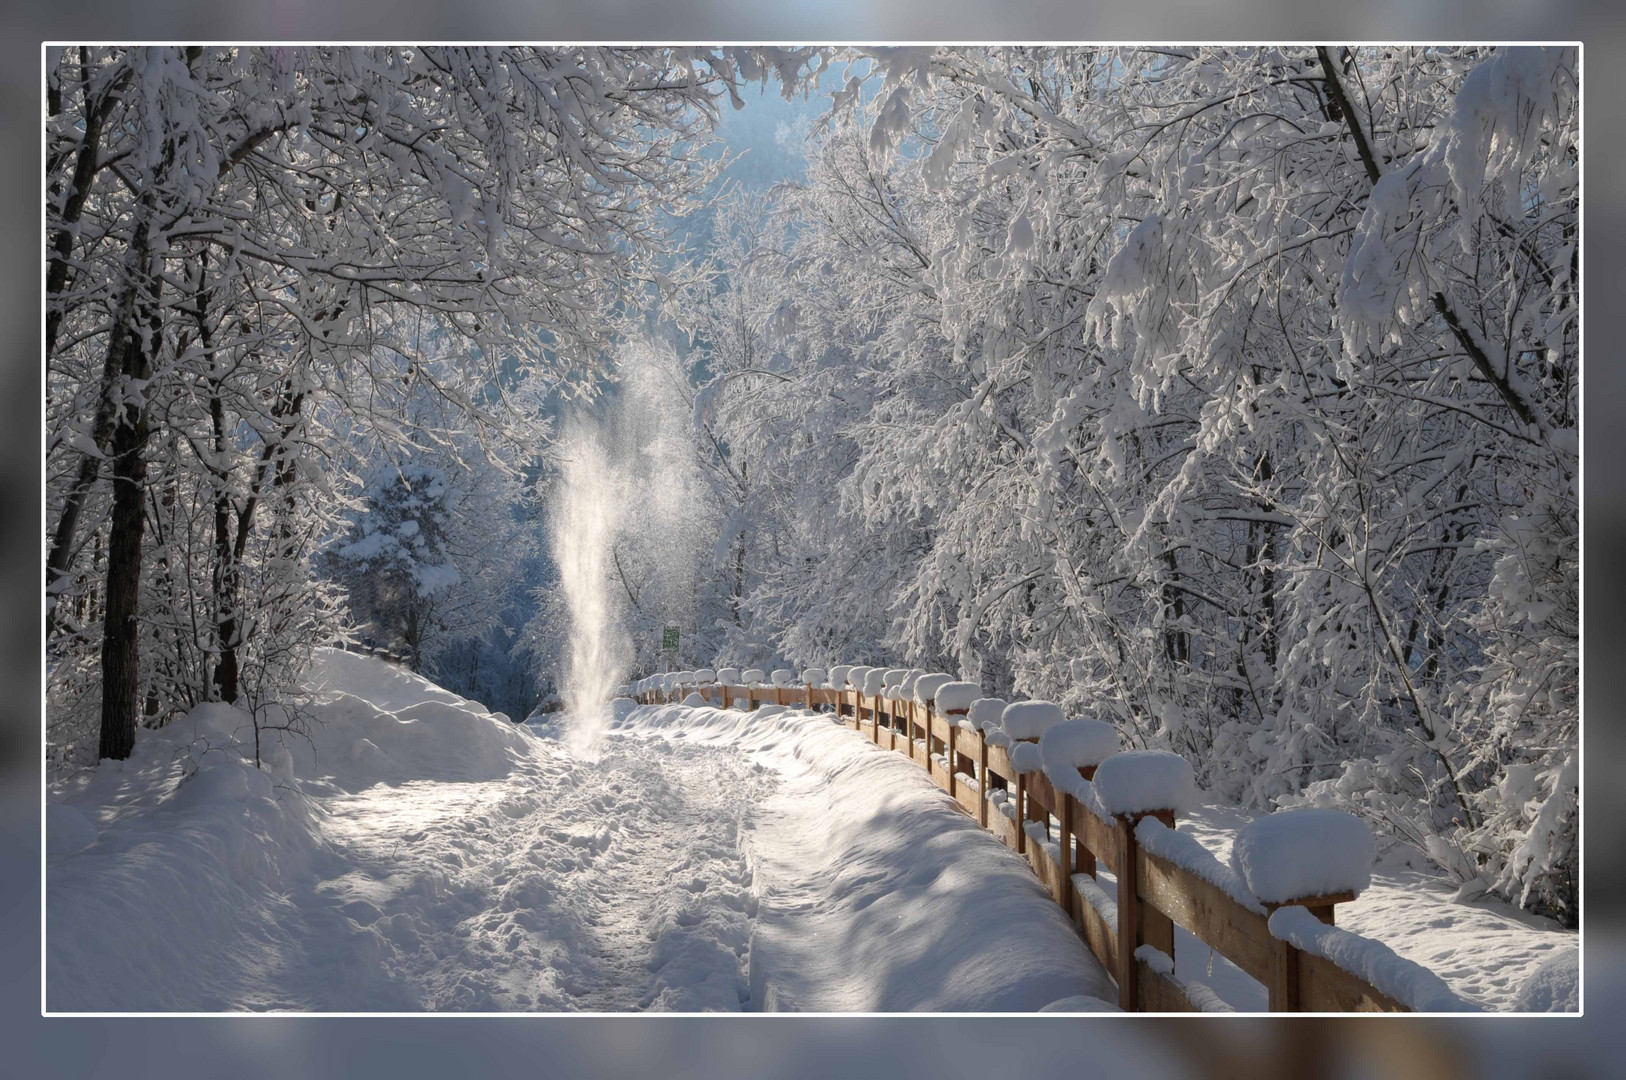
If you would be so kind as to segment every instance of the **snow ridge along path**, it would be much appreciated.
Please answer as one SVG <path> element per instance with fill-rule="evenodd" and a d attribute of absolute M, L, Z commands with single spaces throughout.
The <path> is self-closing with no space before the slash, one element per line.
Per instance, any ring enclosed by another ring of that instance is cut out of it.
<path fill-rule="evenodd" d="M 554 732 L 517 726 L 412 674 L 370 659 L 324 650 L 314 670 L 313 737 L 267 755 L 268 769 L 243 764 L 246 717 L 211 705 L 162 730 L 142 732 L 134 755 L 52 787 L 48 806 L 47 1009 L 54 1011 L 393 1010 L 1036 1010 L 1048 1005 L 1109 1008 L 1110 981 L 1020 859 L 978 829 L 908 761 L 876 749 L 824 716 L 770 707 L 750 713 L 623 704 L 598 762 L 573 761 Z"/>

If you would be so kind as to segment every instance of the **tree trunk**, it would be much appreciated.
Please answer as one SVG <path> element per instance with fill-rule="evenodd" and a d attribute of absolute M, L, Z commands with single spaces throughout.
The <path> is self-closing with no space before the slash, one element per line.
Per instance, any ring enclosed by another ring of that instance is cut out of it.
<path fill-rule="evenodd" d="M 161 328 L 159 306 L 161 279 L 149 266 L 147 224 L 141 224 L 134 238 L 137 271 L 128 287 L 139 297 L 144 290 L 148 295 L 135 305 L 140 317 L 120 321 L 113 329 L 109 350 L 119 350 L 124 398 L 119 405 L 111 442 L 113 501 L 109 530 L 101 668 L 103 682 L 99 758 L 127 759 L 133 747 L 136 722 L 141 707 L 139 657 L 139 605 L 145 520 L 144 508 L 146 467 L 144 452 L 150 429 L 144 387 L 138 391 L 128 386 L 129 380 L 149 380 Z"/>

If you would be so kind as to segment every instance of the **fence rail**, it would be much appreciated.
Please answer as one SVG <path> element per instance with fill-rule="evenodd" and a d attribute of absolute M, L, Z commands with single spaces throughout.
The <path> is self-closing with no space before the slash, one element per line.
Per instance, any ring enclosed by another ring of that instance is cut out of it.
<path fill-rule="evenodd" d="M 1204 984 L 1186 984 L 1174 975 L 1176 924 L 1265 987 L 1272 1012 L 1409 1012 L 1408 1006 L 1332 960 L 1297 947 L 1271 933 L 1270 912 L 1289 905 L 1303 907 L 1328 927 L 1335 924 L 1335 905 L 1355 899 L 1353 893 L 1305 897 L 1269 906 L 1221 887 L 1230 870 L 1188 836 L 1160 832 L 1176 827 L 1172 810 L 1110 817 L 1056 787 L 1042 769 L 1022 773 L 1013 766 L 1010 753 L 961 720 L 964 713 L 938 711 L 932 704 L 813 686 L 740 686 L 711 683 L 637 694 L 643 704 L 670 703 L 694 692 L 721 708 L 769 704 L 832 709 L 838 718 L 883 748 L 899 752 L 927 770 L 933 781 L 984 827 L 1025 859 L 1118 985 L 1120 1006 L 1127 1011 L 1225 1011 L 1229 1008 Z M 1091 780 L 1094 769 L 1079 770 Z"/>

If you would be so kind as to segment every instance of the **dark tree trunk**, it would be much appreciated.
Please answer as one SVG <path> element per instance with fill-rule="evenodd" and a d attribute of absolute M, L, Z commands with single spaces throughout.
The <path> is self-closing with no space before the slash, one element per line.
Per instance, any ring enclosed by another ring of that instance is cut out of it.
<path fill-rule="evenodd" d="M 132 749 L 138 714 L 142 707 L 139 662 L 139 605 L 145 521 L 144 509 L 146 468 L 144 452 L 150 429 L 144 392 L 140 396 L 127 393 L 119 406 L 111 442 L 113 493 L 106 572 L 104 629 L 101 655 L 102 707 L 99 758 L 127 759 Z M 121 373 L 128 380 L 148 380 L 152 370 L 151 356 L 158 344 L 161 279 L 149 267 L 147 225 L 140 225 L 134 238 L 137 271 L 128 287 L 139 297 L 139 317 L 123 320 L 113 328 L 109 349 L 118 351 Z"/>

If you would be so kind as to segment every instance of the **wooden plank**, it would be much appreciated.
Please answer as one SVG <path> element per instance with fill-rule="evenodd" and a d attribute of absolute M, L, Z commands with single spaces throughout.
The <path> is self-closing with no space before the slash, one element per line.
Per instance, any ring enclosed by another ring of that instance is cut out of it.
<path fill-rule="evenodd" d="M 988 811 L 988 823 L 987 828 L 1003 843 L 1009 847 L 1015 848 L 1017 844 L 1018 830 L 1015 822 L 1000 811 L 998 807 L 991 804 Z"/>
<path fill-rule="evenodd" d="M 936 739 L 938 742 L 946 744 L 952 726 L 947 717 L 934 711 L 931 714 L 929 720 L 932 738 Z"/>
<path fill-rule="evenodd" d="M 931 779 L 938 784 L 938 786 L 947 791 L 950 783 L 950 778 L 946 769 L 938 763 L 936 759 L 928 755 L 926 762 Z"/>
<path fill-rule="evenodd" d="M 1074 799 L 1073 804 L 1073 817 L 1069 827 L 1074 836 L 1080 838 L 1090 853 L 1109 871 L 1116 874 L 1118 869 L 1116 832 L 1113 826 L 1096 815 L 1083 804 Z"/>
<path fill-rule="evenodd" d="M 1070 884 L 1062 874 L 1059 865 L 1051 859 L 1042 844 L 1034 843 L 1030 837 L 1026 852 L 1029 863 L 1036 875 L 1052 896 L 1059 898 L 1071 891 Z"/>
<path fill-rule="evenodd" d="M 1081 917 L 1079 921 L 1082 926 L 1087 944 L 1109 974 L 1115 974 L 1118 969 L 1118 943 L 1116 934 L 1092 904 L 1074 887 L 1073 891 Z"/>
<path fill-rule="evenodd" d="M 965 783 L 959 782 L 951 793 L 958 803 L 974 818 L 978 818 L 981 810 L 981 802 L 980 793 Z"/>
<path fill-rule="evenodd" d="M 1199 1012 L 1184 992 L 1174 981 L 1154 970 L 1143 960 L 1137 958 L 1135 962 L 1136 974 L 1135 981 L 1138 988 L 1137 1003 L 1140 1012 Z"/>
<path fill-rule="evenodd" d="M 1243 906 L 1219 888 L 1187 870 L 1142 849 L 1136 854 L 1140 897 L 1230 960 L 1247 974 L 1268 986 L 1273 969 L 1275 941 L 1269 932 L 1266 917 Z"/>
<path fill-rule="evenodd" d="M 1007 750 L 1003 747 L 995 745 L 989 745 L 988 768 L 991 773 L 1006 781 L 1008 785 L 1014 785 L 1017 774 L 1009 759 Z"/>
<path fill-rule="evenodd" d="M 1320 957 L 1297 952 L 1299 1005 L 1301 1010 L 1323 1012 L 1410 1012 L 1405 1005 L 1386 995 L 1355 975 Z"/>
<path fill-rule="evenodd" d="M 1042 820 L 1051 815 L 1060 804 L 1060 800 L 1048 776 L 1043 771 L 1035 771 L 1025 776 L 1030 808 L 1030 819 L 1035 820 Z"/>

